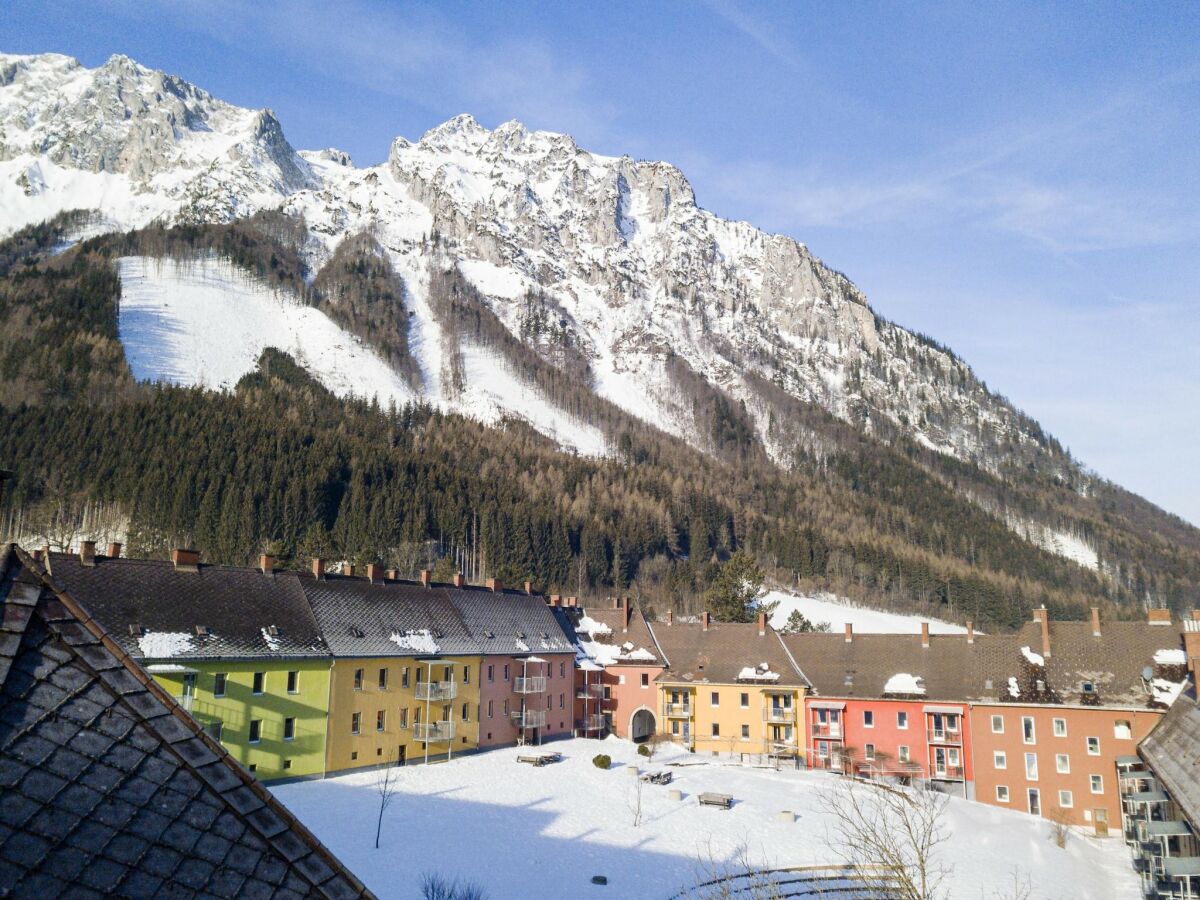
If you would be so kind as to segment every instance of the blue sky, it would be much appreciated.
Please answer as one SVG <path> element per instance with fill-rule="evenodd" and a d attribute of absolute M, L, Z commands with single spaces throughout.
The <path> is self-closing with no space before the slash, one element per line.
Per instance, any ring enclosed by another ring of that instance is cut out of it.
<path fill-rule="evenodd" d="M 115 51 L 180 75 L 235 103 L 274 108 L 297 147 L 341 146 L 360 164 L 381 161 L 395 135 L 412 137 L 460 112 L 470 112 L 489 127 L 515 117 L 532 127 L 569 132 L 587 149 L 672 161 L 689 176 L 702 206 L 792 236 L 862 286 L 878 313 L 950 344 L 990 385 L 1037 418 L 1093 469 L 1200 524 L 1200 53 L 1200 4 L 770 4 L 711 0 L 707 3 L 429 4 L 184 0 L 105 3 L 9 0 L 0 23 L 0 47 L 11 52 L 59 51 L 95 66 Z"/>

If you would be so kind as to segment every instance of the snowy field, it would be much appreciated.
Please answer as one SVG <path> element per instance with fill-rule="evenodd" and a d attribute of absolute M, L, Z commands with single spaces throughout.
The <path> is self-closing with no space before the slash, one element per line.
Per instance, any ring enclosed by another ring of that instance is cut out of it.
<path fill-rule="evenodd" d="M 833 632 L 840 632 L 846 623 L 851 623 L 856 632 L 867 633 L 920 634 L 921 622 L 929 622 L 931 633 L 948 634 L 964 634 L 965 627 L 925 617 L 887 612 L 852 605 L 830 593 L 822 593 L 811 596 L 802 596 L 780 591 L 771 591 L 765 597 L 763 603 L 779 602 L 771 618 L 772 627 L 782 628 L 793 610 L 798 610 L 815 625 L 827 622 Z"/>
<path fill-rule="evenodd" d="M 704 877 L 700 859 L 734 860 L 743 846 L 750 864 L 773 867 L 840 863 L 824 843 L 826 819 L 819 800 L 825 792 L 846 790 L 845 782 L 830 774 L 750 768 L 674 750 L 661 752 L 648 766 L 630 743 L 610 737 L 604 741 L 575 739 L 546 746 L 565 755 L 562 762 L 539 768 L 516 762 L 517 749 L 499 749 L 436 765 L 408 767 L 397 772 L 399 790 L 385 816 L 380 850 L 373 849 L 378 802 L 375 773 L 368 772 L 274 787 L 273 792 L 376 893 L 385 898 L 419 898 L 419 878 L 428 871 L 484 885 L 490 900 L 528 897 L 663 900 Z M 1014 864 L 1033 886 L 1032 898 L 1135 898 L 1139 891 L 1122 841 L 1073 835 L 1063 850 L 1048 840 L 1048 823 L 1019 813 L 952 798 L 945 823 L 953 833 L 943 852 L 954 867 L 949 896 L 985 900 L 1012 896 Z M 642 797 L 643 823 L 634 828 L 630 806 L 633 781 L 624 764 L 636 762 L 651 770 L 670 768 L 685 799 L 670 801 L 667 787 L 645 785 Z M 704 791 L 727 793 L 737 800 L 730 811 L 698 807 L 697 794 Z M 600 751 L 613 757 L 612 769 L 600 771 L 590 761 Z M 778 819 L 781 809 L 797 813 L 794 824 Z M 597 873 L 609 877 L 607 887 L 589 883 Z"/>

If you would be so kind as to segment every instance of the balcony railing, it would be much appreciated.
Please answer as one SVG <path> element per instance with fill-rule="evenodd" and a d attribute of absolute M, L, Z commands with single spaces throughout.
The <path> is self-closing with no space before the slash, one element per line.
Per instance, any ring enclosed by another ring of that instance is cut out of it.
<path fill-rule="evenodd" d="M 927 729 L 927 739 L 929 743 L 957 745 L 962 745 L 962 731 L 956 731 Z"/>
<path fill-rule="evenodd" d="M 795 707 L 772 706 L 764 707 L 764 721 L 770 723 L 785 723 L 790 724 L 795 722 L 796 716 L 796 712 Z"/>
<path fill-rule="evenodd" d="M 174 698 L 181 707 L 186 711 L 191 712 L 193 708 L 194 694 L 189 694 L 185 695 L 177 696 Z"/>
<path fill-rule="evenodd" d="M 451 741 L 454 736 L 454 721 L 436 721 L 428 723 L 415 723 L 413 727 L 414 739 L 419 742 L 444 742 Z"/>
<path fill-rule="evenodd" d="M 840 723 L 814 723 L 811 725 L 813 738 L 841 740 L 842 736 L 842 731 Z"/>
<path fill-rule="evenodd" d="M 692 714 L 692 705 L 683 703 L 667 703 L 665 707 L 665 713 L 667 717 L 674 718 L 690 718 Z"/>
<path fill-rule="evenodd" d="M 577 723 L 578 730 L 587 732 L 602 731 L 606 725 L 605 716 L 598 714 L 594 714 L 588 716 Z"/>
<path fill-rule="evenodd" d="M 931 777 L 936 780 L 963 780 L 964 776 L 964 768 L 960 765 L 947 765 L 945 766 L 936 766 L 933 771 Z"/>
<path fill-rule="evenodd" d="M 576 699 L 583 700 L 603 700 L 603 685 L 599 684 L 592 684 L 579 687 L 576 692 Z"/>
<path fill-rule="evenodd" d="M 415 686 L 414 695 L 417 700 L 446 701 L 454 699 L 457 695 L 457 684 L 453 681 L 446 682 L 422 682 Z"/>
<path fill-rule="evenodd" d="M 547 719 L 546 710 L 539 710 L 527 709 L 523 711 L 516 710 L 511 713 L 512 717 L 516 725 L 521 728 L 540 728 L 545 727 Z"/>
<path fill-rule="evenodd" d="M 544 693 L 546 689 L 546 676 L 528 676 L 514 678 L 514 692 L 518 694 L 537 694 Z"/>

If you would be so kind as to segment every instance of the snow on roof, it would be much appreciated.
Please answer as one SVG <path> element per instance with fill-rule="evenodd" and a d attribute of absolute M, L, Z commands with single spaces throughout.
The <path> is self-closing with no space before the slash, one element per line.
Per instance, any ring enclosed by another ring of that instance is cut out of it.
<path fill-rule="evenodd" d="M 1160 678 L 1153 678 L 1151 685 L 1151 690 L 1154 700 L 1170 707 L 1179 696 L 1187 681 L 1175 682 Z"/>
<path fill-rule="evenodd" d="M 596 641 L 589 641 L 579 637 L 577 644 L 578 652 L 582 657 L 593 661 L 602 667 L 621 662 L 656 662 L 658 658 L 654 652 L 628 641 L 620 645 L 609 644 Z"/>
<path fill-rule="evenodd" d="M 1007 685 L 1010 696 L 1016 698 L 1020 698 L 1020 689 L 1016 677 L 1009 676 Z"/>
<path fill-rule="evenodd" d="M 594 635 L 601 634 L 612 634 L 612 628 L 608 625 L 602 622 L 595 620 L 585 613 L 580 619 L 576 627 L 576 632 L 583 632 Z"/>
<path fill-rule="evenodd" d="M 908 673 L 898 673 L 891 676 L 885 684 L 883 693 L 902 694 L 925 694 L 925 689 L 921 677 L 912 675 Z"/>
<path fill-rule="evenodd" d="M 406 631 L 402 633 L 394 632 L 388 637 L 402 649 L 412 650 L 417 653 L 426 654 L 437 654 L 441 652 L 429 629 Z"/>
<path fill-rule="evenodd" d="M 581 660 L 577 661 L 577 667 L 580 671 L 589 672 L 600 672 L 604 671 L 603 667 L 586 658 Z"/>
<path fill-rule="evenodd" d="M 1155 652 L 1153 659 L 1154 663 L 1161 665 L 1182 665 L 1186 664 L 1186 655 L 1184 650 L 1176 648 L 1164 648 Z"/>
<path fill-rule="evenodd" d="M 526 662 L 535 663 L 546 663 L 545 659 L 535 656 L 531 656 L 526 658 Z"/>
<path fill-rule="evenodd" d="M 635 649 L 621 654 L 621 658 L 627 660 L 647 661 L 654 662 L 657 658 L 654 653 L 641 646 Z"/>
<path fill-rule="evenodd" d="M 515 642 L 516 647 L 519 652 L 529 652 L 530 648 L 528 644 L 523 640 L 518 637 Z"/>
<path fill-rule="evenodd" d="M 191 635 L 183 632 L 147 632 L 138 638 L 139 647 L 144 657 L 149 658 L 169 658 L 187 651 L 191 648 Z"/>
<path fill-rule="evenodd" d="M 261 630 L 262 637 L 267 644 L 269 649 L 273 651 L 276 651 L 280 649 L 280 642 L 276 634 L 272 634 L 269 629 L 264 627 Z"/>
<path fill-rule="evenodd" d="M 1020 651 L 1026 659 L 1033 665 L 1042 666 L 1046 664 L 1043 656 L 1035 652 L 1028 646 L 1023 646 Z"/>
<path fill-rule="evenodd" d="M 764 681 L 778 681 L 780 674 L 770 671 L 768 663 L 763 663 L 756 667 L 745 667 L 741 669 L 737 676 L 737 680 L 741 681 L 745 680 Z"/>

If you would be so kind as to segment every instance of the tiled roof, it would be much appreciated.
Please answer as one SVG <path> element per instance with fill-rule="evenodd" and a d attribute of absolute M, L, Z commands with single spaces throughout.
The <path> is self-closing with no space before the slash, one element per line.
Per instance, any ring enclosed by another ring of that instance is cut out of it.
<path fill-rule="evenodd" d="M 571 623 L 581 655 L 603 665 L 666 666 L 666 659 L 640 609 L 631 609 L 628 627 L 625 626 L 624 610 L 618 608 L 579 607 L 563 610 Z"/>
<path fill-rule="evenodd" d="M 328 575 L 319 580 L 303 574 L 299 579 L 327 644 L 335 656 L 408 656 L 469 655 L 477 653 L 477 644 L 460 612 L 451 601 L 448 592 L 440 586 L 427 588 L 418 583 L 389 581 L 373 583 L 363 578 Z"/>
<path fill-rule="evenodd" d="M 84 566 L 77 555 L 52 553 L 48 567 L 56 583 L 82 603 L 99 620 L 125 650 L 138 659 L 195 659 L 329 656 L 296 574 L 282 570 L 266 576 L 256 568 L 202 565 L 195 571 L 179 570 L 169 561 L 97 557 L 95 566 Z M 197 635 L 197 625 L 207 630 L 207 636 Z M 131 627 L 140 627 L 145 633 L 131 633 Z"/>
<path fill-rule="evenodd" d="M 1159 779 L 1164 787 L 1195 829 L 1200 831 L 1200 708 L 1197 704 L 1194 684 L 1171 708 L 1139 746 L 1139 753 Z"/>
<path fill-rule="evenodd" d="M 477 645 L 477 653 L 486 654 L 524 655 L 530 653 L 571 653 L 575 649 L 543 597 L 510 590 L 494 593 L 484 588 L 469 587 L 459 588 L 448 587 L 446 591 L 452 603 L 464 620 Z"/>
<path fill-rule="evenodd" d="M 184 712 L 104 630 L 68 592 L 62 591 L 20 550 L 9 549 L 0 566 L 0 895 L 19 897 L 88 896 L 159 897 L 370 897 L 363 885 Z"/>
<path fill-rule="evenodd" d="M 669 667 L 655 679 L 660 682 L 685 682 L 729 684 L 749 681 L 743 677 L 744 670 L 760 668 L 765 662 L 768 672 L 779 675 L 777 679 L 762 678 L 760 682 L 799 686 L 808 683 L 797 669 L 777 633 L 768 626 L 765 634 L 760 635 L 757 623 L 727 623 L 711 622 L 707 632 L 700 623 L 668 623 L 658 622 L 650 626 L 656 641 L 669 662 Z M 803 669 L 803 662 L 797 661 Z"/>

